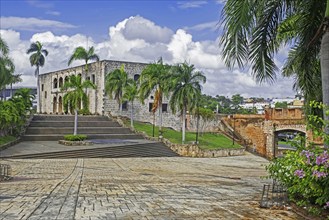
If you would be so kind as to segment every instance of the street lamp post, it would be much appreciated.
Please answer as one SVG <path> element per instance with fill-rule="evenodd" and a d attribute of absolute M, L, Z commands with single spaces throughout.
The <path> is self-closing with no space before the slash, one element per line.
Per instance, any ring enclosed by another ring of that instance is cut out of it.
<path fill-rule="evenodd" d="M 235 118 L 233 113 L 233 145 L 235 145 Z"/>
<path fill-rule="evenodd" d="M 196 133 L 196 144 L 198 144 L 198 135 L 199 121 L 199 107 L 197 104 L 197 118 Z"/>

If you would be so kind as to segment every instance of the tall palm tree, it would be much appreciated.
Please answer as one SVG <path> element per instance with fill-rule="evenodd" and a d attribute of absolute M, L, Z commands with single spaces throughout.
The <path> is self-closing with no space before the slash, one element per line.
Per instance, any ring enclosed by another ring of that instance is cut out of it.
<path fill-rule="evenodd" d="M 6 85 L 10 84 L 11 82 L 12 77 L 15 70 L 15 67 L 12 61 L 9 57 L 9 48 L 5 41 L 0 37 L 0 90 L 1 92 L 4 88 L 5 90 Z"/>
<path fill-rule="evenodd" d="M 329 0 L 308 1 L 290 0 L 259 0 L 261 1 L 249 0 L 240 1 L 232 0 L 227 0 L 223 10 L 224 35 L 221 40 L 221 45 L 223 48 L 223 55 L 226 63 L 229 67 L 233 67 L 236 62 L 239 67 L 243 67 L 250 61 L 254 76 L 258 82 L 268 81 L 273 83 L 278 69 L 274 61 L 274 56 L 281 46 L 287 44 L 291 47 L 288 58 L 283 67 L 283 74 L 286 76 L 295 76 L 295 89 L 300 89 L 304 93 L 307 103 L 312 99 L 318 101 L 322 99 L 324 104 L 329 105 Z M 329 134 L 328 126 L 325 133 Z M 322 95 L 320 91 L 322 81 Z M 325 116 L 325 119 L 329 120 L 329 116 Z"/>
<path fill-rule="evenodd" d="M 99 61 L 99 57 L 96 53 L 95 55 L 94 47 L 90 47 L 88 50 L 88 52 L 85 48 L 81 47 L 76 47 L 74 51 L 70 58 L 69 57 L 68 65 L 72 65 L 70 64 L 75 60 L 81 60 L 85 61 L 85 68 L 86 74 L 88 71 L 88 62 L 92 60 L 97 61 Z"/>
<path fill-rule="evenodd" d="M 35 75 L 36 78 L 37 76 L 37 87 L 38 105 L 37 103 L 38 108 L 38 112 L 42 113 L 41 104 L 41 98 L 40 87 L 39 72 L 39 68 L 44 66 L 45 62 L 45 56 L 49 55 L 48 54 L 48 50 L 44 49 L 42 44 L 38 41 L 35 41 L 37 42 L 31 44 L 29 49 L 27 50 L 27 54 L 28 54 L 32 53 L 29 59 L 30 59 L 30 62 L 31 66 L 36 66 Z"/>
<path fill-rule="evenodd" d="M 105 91 L 111 100 L 112 99 L 114 94 L 114 99 L 116 100 L 118 104 L 118 108 L 121 115 L 122 109 L 122 104 L 123 92 L 126 86 L 134 80 L 128 78 L 128 74 L 126 73 L 124 69 L 124 65 L 122 65 L 120 69 L 116 69 L 113 71 L 107 74 L 105 78 Z"/>
<path fill-rule="evenodd" d="M 154 104 L 153 109 L 159 109 L 159 128 L 160 136 L 162 133 L 162 108 L 163 96 L 168 94 L 168 90 L 170 70 L 170 66 L 166 64 L 163 64 L 162 57 L 156 62 L 148 65 L 142 72 L 139 79 L 140 84 L 139 95 L 140 101 L 143 103 L 146 98 L 154 91 Z"/>
<path fill-rule="evenodd" d="M 171 108 L 174 114 L 178 109 L 181 113 L 182 119 L 182 143 L 186 142 L 185 141 L 186 113 L 188 111 L 192 112 L 192 110 L 197 106 L 197 101 L 201 95 L 201 90 L 202 88 L 201 83 L 206 83 L 206 78 L 201 71 L 195 71 L 194 65 L 190 65 L 186 62 L 177 65 L 173 67 L 172 72 L 173 70 L 173 75 L 171 76 L 172 84 L 171 90 L 172 94 L 169 103 Z"/>
<path fill-rule="evenodd" d="M 69 107 L 74 109 L 75 116 L 74 129 L 74 135 L 78 134 L 77 133 L 78 113 L 78 111 L 81 107 L 81 103 L 82 103 L 84 107 L 88 106 L 88 97 L 86 93 L 85 94 L 84 89 L 89 88 L 96 89 L 96 87 L 91 81 L 87 80 L 82 83 L 81 76 L 70 75 L 68 82 L 66 80 L 61 90 L 67 93 L 63 96 L 63 100 L 64 106 Z"/>
<path fill-rule="evenodd" d="M 124 89 L 124 92 L 123 99 L 129 101 L 131 104 L 131 114 L 130 118 L 131 122 L 131 128 L 133 128 L 134 127 L 133 122 L 133 118 L 134 112 L 133 114 L 134 109 L 133 107 L 135 98 L 138 98 L 138 89 L 137 85 L 135 81 L 133 81 L 127 85 Z"/>

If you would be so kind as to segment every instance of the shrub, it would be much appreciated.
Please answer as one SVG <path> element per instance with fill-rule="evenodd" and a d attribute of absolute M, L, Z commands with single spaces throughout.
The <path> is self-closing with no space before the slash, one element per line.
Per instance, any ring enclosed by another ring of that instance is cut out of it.
<path fill-rule="evenodd" d="M 65 135 L 64 138 L 65 140 L 70 141 L 82 141 L 86 139 L 87 139 L 87 135 Z"/>
<path fill-rule="evenodd" d="M 329 150 L 324 148 L 317 147 L 311 143 L 307 143 L 307 146 L 301 143 L 306 143 L 303 137 L 296 137 L 301 140 L 293 142 L 293 144 L 297 150 L 295 151 L 288 151 L 284 157 L 275 159 L 266 168 L 269 173 L 269 177 L 278 180 L 287 187 L 289 194 L 289 198 L 298 205 L 302 206 L 306 206 L 310 213 L 319 214 L 329 208 Z M 323 121 L 323 119 L 314 116 L 310 116 L 309 119 L 317 124 L 321 124 L 322 129 L 317 129 L 320 127 L 310 127 L 315 135 L 321 136 L 325 143 L 328 143 L 328 134 L 323 133 L 323 126 L 326 126 L 327 122 Z M 322 105 L 316 103 L 312 103 L 312 107 L 316 106 L 318 107 Z"/>

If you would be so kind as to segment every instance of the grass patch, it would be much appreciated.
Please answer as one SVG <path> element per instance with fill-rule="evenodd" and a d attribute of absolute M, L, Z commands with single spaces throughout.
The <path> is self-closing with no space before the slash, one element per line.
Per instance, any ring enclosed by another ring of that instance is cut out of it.
<path fill-rule="evenodd" d="M 5 137 L 0 137 L 0 146 L 4 145 L 17 139 L 15 138 L 17 137 L 11 136 L 3 136 Z"/>
<path fill-rule="evenodd" d="M 241 148 L 240 144 L 235 143 L 235 145 L 232 144 L 232 140 L 221 134 L 207 133 L 206 133 L 201 136 L 200 134 L 198 139 L 199 143 L 199 147 L 202 149 L 215 150 L 213 149 Z M 163 128 L 163 137 L 170 140 L 173 143 L 181 144 L 182 142 L 182 133 L 169 128 Z M 145 132 L 148 136 L 152 137 L 153 135 L 153 128 L 152 124 L 137 122 L 134 121 L 134 126 L 135 130 Z M 196 139 L 196 133 L 194 132 L 186 132 L 186 142 L 184 143 L 190 143 L 195 141 Z M 157 137 L 159 136 L 159 131 L 158 127 L 155 127 L 154 136 Z M 127 120 L 125 122 L 126 126 L 130 126 L 130 122 L 131 121 Z"/>

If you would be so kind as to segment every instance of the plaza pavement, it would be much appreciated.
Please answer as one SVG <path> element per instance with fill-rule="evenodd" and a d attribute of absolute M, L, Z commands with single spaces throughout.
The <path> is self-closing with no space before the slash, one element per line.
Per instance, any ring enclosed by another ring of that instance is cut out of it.
<path fill-rule="evenodd" d="M 301 219 L 291 211 L 263 209 L 259 208 L 259 203 L 263 184 L 269 182 L 259 177 L 266 175 L 264 164 L 269 163 L 265 159 L 247 153 L 243 156 L 216 158 L 185 158 L 181 157 L 161 158 L 73 159 L 50 159 L 0 160 L 0 163 L 10 164 L 12 168 L 13 180 L 0 182 L 0 219 L 6 220 L 17 219 L 57 219 L 61 220 L 80 219 L 227 219 Z"/>

